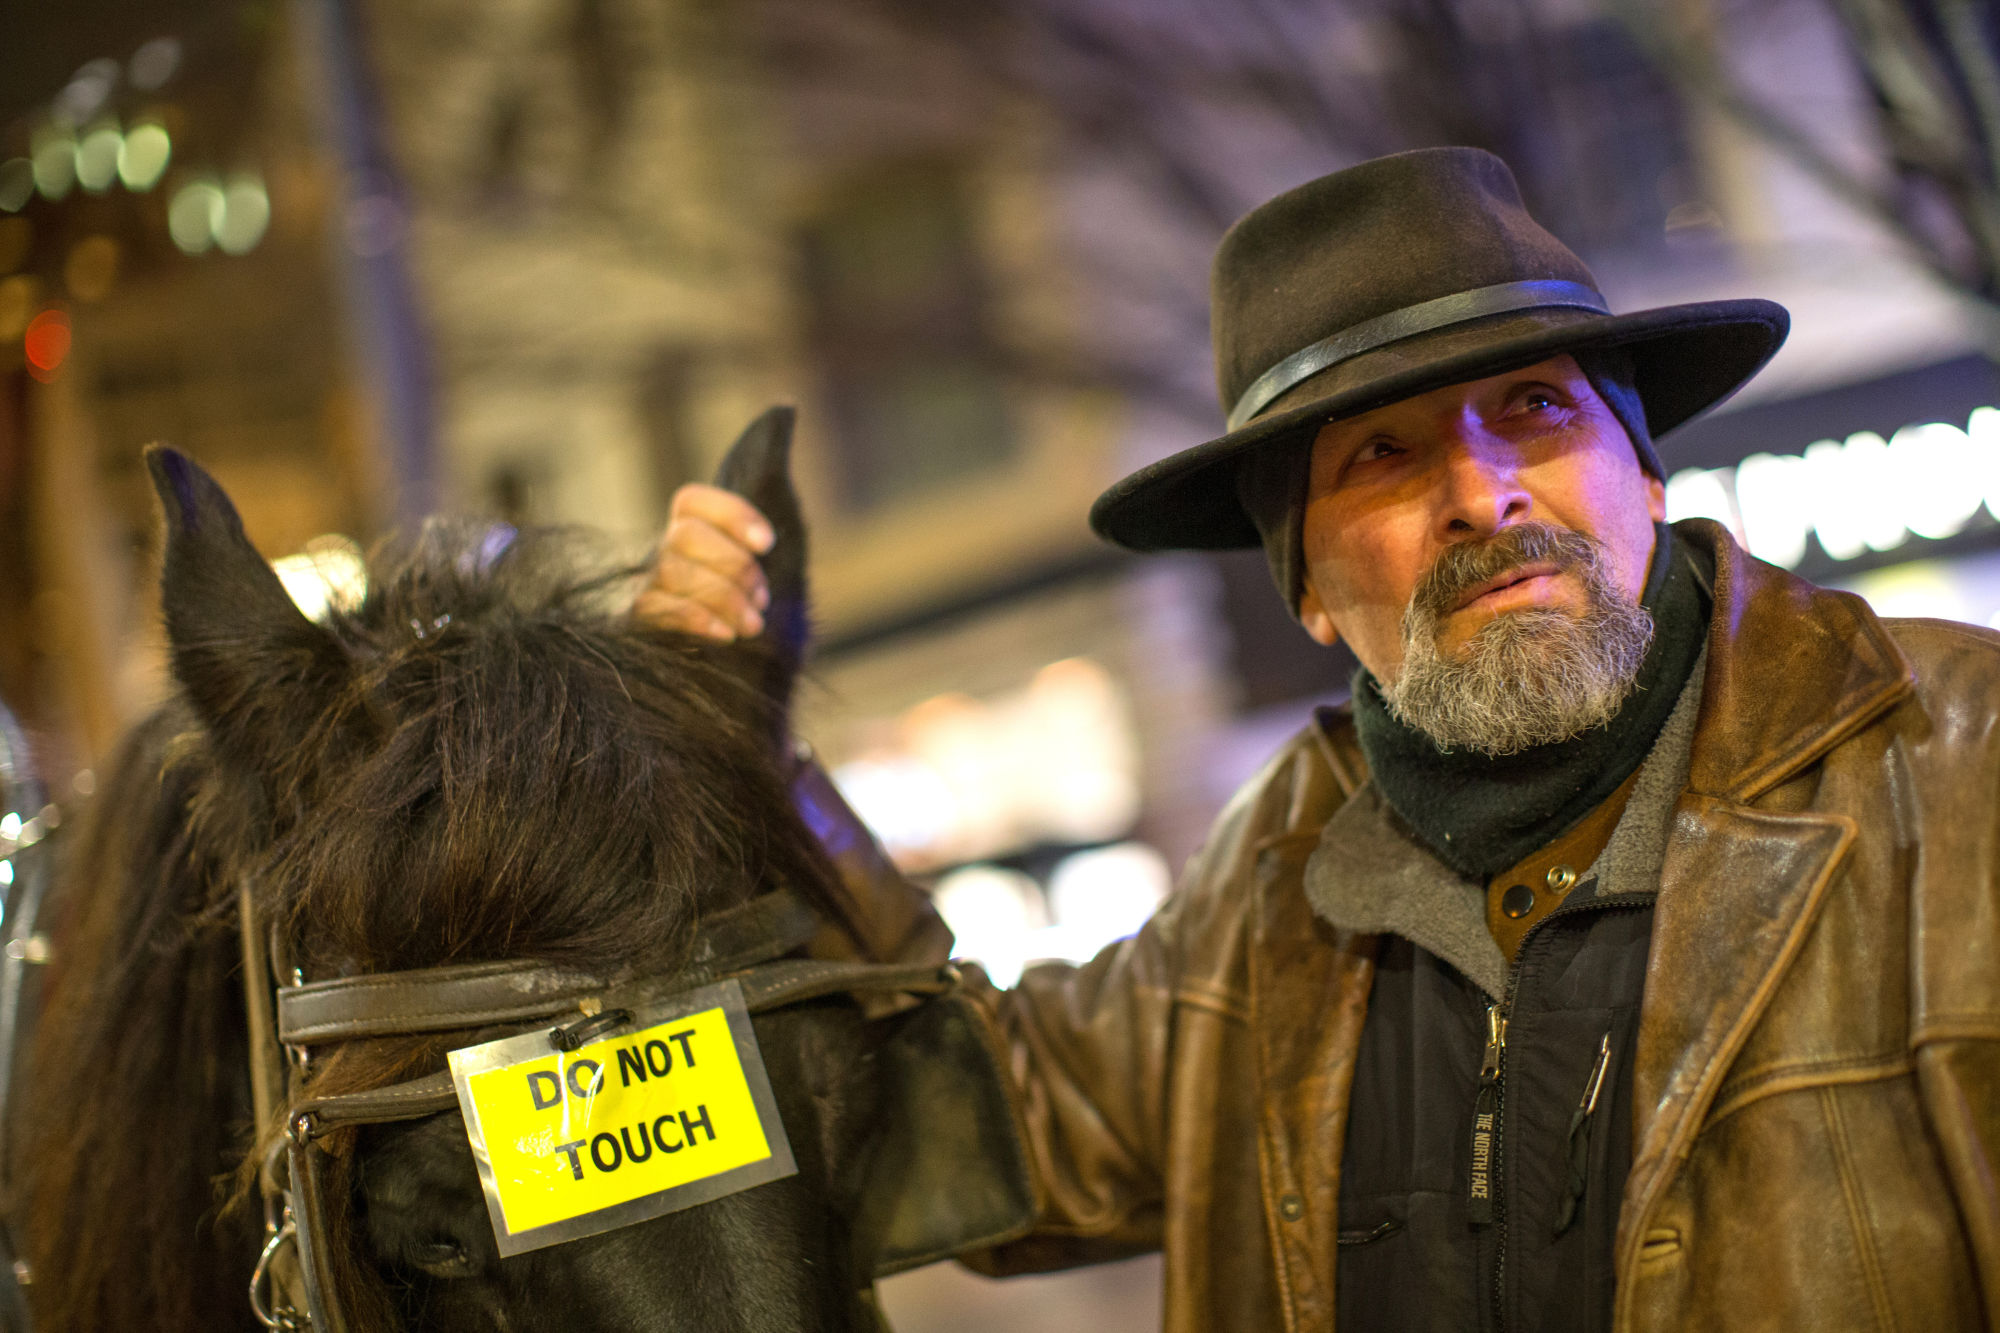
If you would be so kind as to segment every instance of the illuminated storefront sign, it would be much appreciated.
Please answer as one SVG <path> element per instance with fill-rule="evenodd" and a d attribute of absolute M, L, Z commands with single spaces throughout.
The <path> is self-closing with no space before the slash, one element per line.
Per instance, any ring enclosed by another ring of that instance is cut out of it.
<path fill-rule="evenodd" d="M 1810 538 L 1835 562 L 1900 548 L 1913 536 L 1934 541 L 1954 536 L 1980 521 L 2000 521 L 2000 407 L 1974 409 L 1964 427 L 1942 421 L 1904 426 L 1886 439 L 1871 430 L 1819 441 L 1797 454 L 1755 453 L 1733 467 L 1680 470 L 1667 483 L 1668 518 L 1711 517 L 1730 527 L 1753 555 L 1790 569 L 1806 557 Z"/>

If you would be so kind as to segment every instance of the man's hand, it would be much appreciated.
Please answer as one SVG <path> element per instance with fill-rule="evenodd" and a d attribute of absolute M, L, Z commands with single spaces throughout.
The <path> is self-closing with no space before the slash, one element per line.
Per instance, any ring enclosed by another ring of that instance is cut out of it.
<path fill-rule="evenodd" d="M 769 551 L 775 536 L 764 516 L 745 499 L 727 490 L 696 483 L 681 486 L 672 499 L 668 523 L 650 580 L 634 599 L 632 615 L 651 624 L 725 641 L 759 634 L 765 626 L 762 613 L 769 605 L 769 590 L 756 556 Z"/>

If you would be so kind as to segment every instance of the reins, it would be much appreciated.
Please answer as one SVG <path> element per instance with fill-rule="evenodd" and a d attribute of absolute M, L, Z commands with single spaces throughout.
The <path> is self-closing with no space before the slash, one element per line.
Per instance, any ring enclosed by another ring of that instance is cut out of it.
<path fill-rule="evenodd" d="M 424 1118 L 459 1107 L 452 1075 L 446 1069 L 377 1089 L 314 1097 L 303 1086 L 313 1049 L 354 1040 L 470 1029 L 529 1031 L 547 1022 L 552 1049 L 566 1050 L 616 1031 L 649 1005 L 718 981 L 735 980 L 751 1015 L 838 994 L 883 993 L 934 996 L 953 991 L 961 980 L 956 965 L 893 965 L 787 958 L 810 942 L 823 925 L 819 912 L 795 890 L 784 886 L 709 917 L 697 931 L 687 959 L 666 972 L 631 969 L 614 976 L 524 962 L 479 963 L 305 982 L 290 966 L 280 933 L 259 928 L 247 886 L 241 893 L 246 999 L 251 1031 L 251 1071 L 260 1124 L 269 1124 L 282 1105 L 286 1132 L 272 1146 L 258 1178 L 265 1205 L 266 1241 L 248 1285 L 251 1308 L 263 1327 L 295 1333 L 352 1333 L 329 1283 L 333 1257 L 327 1250 L 323 1139 L 341 1129 Z"/>

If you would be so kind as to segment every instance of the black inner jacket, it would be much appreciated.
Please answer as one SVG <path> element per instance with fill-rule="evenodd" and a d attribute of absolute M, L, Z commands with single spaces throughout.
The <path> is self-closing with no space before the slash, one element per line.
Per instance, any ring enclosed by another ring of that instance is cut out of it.
<path fill-rule="evenodd" d="M 1511 976 L 1512 1003 L 1497 1113 L 1494 1221 L 1482 1226 L 1469 1221 L 1473 1117 L 1486 1034 L 1487 995 L 1450 965 L 1405 939 L 1385 937 L 1359 1049 L 1342 1168 L 1336 1284 L 1337 1327 L 1348 1333 L 1464 1333 L 1476 1329 L 1582 1333 L 1611 1327 L 1614 1236 L 1622 1187 L 1631 1163 L 1631 1068 L 1652 918 L 1650 898 L 1595 900 L 1581 884 L 1568 903 L 1530 931 Z M 1609 1037 L 1609 1065 L 1588 1131 L 1585 1186 L 1570 1225 L 1558 1234 L 1557 1223 L 1569 1177 L 1569 1128 L 1605 1036 Z"/>

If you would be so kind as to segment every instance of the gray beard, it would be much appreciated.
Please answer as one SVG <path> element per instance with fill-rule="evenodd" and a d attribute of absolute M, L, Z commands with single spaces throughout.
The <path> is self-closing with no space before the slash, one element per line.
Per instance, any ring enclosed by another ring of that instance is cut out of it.
<path fill-rule="evenodd" d="M 1611 721 L 1631 693 L 1655 632 L 1652 617 L 1642 606 L 1625 599 L 1613 585 L 1599 544 L 1571 530 L 1533 522 L 1509 528 L 1490 541 L 1447 548 L 1414 593 L 1403 623 L 1404 662 L 1397 679 L 1380 687 L 1390 713 L 1443 748 L 1498 756 L 1566 740 Z M 1583 611 L 1534 608 L 1504 613 L 1480 629 L 1453 657 L 1444 656 L 1438 646 L 1439 622 L 1467 590 L 1511 569 L 1538 560 L 1552 560 L 1579 577 L 1587 599 Z"/>

